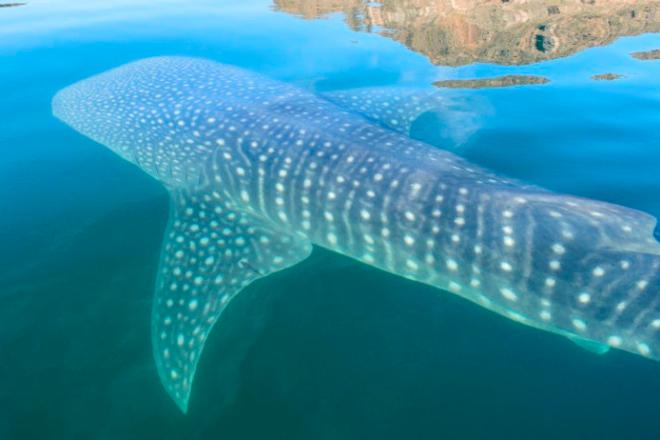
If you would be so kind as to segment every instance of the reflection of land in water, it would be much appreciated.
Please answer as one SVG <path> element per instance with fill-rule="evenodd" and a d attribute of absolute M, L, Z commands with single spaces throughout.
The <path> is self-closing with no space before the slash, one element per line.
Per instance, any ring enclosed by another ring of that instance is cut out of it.
<path fill-rule="evenodd" d="M 613 73 L 604 73 L 602 74 L 598 74 L 591 77 L 593 80 L 604 81 L 602 80 L 608 81 L 620 79 L 625 77 L 625 75 Z"/>
<path fill-rule="evenodd" d="M 480 61 L 502 64 L 525 64 L 567 56 L 583 49 L 607 44 L 621 36 L 660 31 L 660 0 L 398 0 L 383 0 L 376 2 L 365 0 L 274 0 L 275 9 L 309 19 L 321 18 L 335 12 L 344 12 L 347 26 L 356 31 L 377 32 L 402 43 L 414 51 L 424 54 L 435 64 L 458 66 Z"/>
<path fill-rule="evenodd" d="M 656 49 L 654 50 L 637 52 L 633 52 L 631 55 L 635 58 L 641 60 L 655 60 L 660 59 L 660 49 Z"/>
<path fill-rule="evenodd" d="M 521 85 L 544 84 L 549 82 L 549 79 L 541 76 L 523 75 L 508 75 L 499 77 L 472 79 L 456 79 L 435 81 L 434 85 L 438 87 L 455 88 L 466 88 L 470 89 L 485 88 L 494 88 L 516 86 Z"/>

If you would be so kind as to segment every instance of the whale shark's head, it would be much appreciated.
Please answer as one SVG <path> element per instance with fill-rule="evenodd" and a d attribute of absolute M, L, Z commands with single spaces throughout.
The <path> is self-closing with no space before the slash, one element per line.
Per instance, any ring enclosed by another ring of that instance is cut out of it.
<path fill-rule="evenodd" d="M 201 167 L 216 146 L 199 134 L 223 130 L 227 115 L 223 114 L 223 106 L 232 100 L 232 90 L 245 88 L 241 81 L 241 71 L 231 67 L 195 58 L 161 57 L 134 62 L 78 82 L 58 92 L 52 102 L 52 109 L 55 116 L 82 134 L 102 144 L 166 184 L 184 184 L 198 178 Z"/>

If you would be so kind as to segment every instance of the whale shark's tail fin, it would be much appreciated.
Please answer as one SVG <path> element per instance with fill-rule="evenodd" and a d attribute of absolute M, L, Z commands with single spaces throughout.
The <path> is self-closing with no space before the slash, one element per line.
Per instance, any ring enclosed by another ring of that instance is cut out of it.
<path fill-rule="evenodd" d="M 152 324 L 152 335 L 154 354 L 160 378 L 167 391 L 183 412 L 187 411 L 190 392 L 197 364 L 209 332 L 232 297 L 254 280 L 293 265 L 307 257 L 311 251 L 311 243 L 306 239 L 275 227 L 268 221 L 242 211 L 222 200 L 219 194 L 181 191 L 172 192 L 170 220 L 164 240 L 153 307 Z"/>

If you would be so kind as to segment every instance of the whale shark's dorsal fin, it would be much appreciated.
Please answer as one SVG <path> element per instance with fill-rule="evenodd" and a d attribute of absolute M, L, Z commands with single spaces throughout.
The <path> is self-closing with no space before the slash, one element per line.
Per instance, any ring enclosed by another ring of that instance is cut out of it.
<path fill-rule="evenodd" d="M 448 93 L 435 90 L 399 87 L 375 87 L 325 92 L 321 96 L 339 106 L 352 112 L 357 113 L 384 127 L 409 135 L 413 122 L 426 112 L 436 113 L 445 125 L 445 129 L 456 144 L 461 144 L 479 127 L 476 119 L 478 114 L 475 110 L 475 102 L 468 102 Z"/>
<path fill-rule="evenodd" d="M 172 193 L 170 218 L 163 245 L 152 315 L 152 334 L 154 354 L 160 378 L 167 391 L 181 409 L 186 413 L 191 388 L 197 364 L 209 332 L 231 298 L 256 279 L 291 266 L 304 259 L 311 253 L 311 243 L 305 238 L 280 229 L 267 220 L 243 211 L 231 203 L 225 202 L 218 192 L 201 193 L 177 190 Z"/>

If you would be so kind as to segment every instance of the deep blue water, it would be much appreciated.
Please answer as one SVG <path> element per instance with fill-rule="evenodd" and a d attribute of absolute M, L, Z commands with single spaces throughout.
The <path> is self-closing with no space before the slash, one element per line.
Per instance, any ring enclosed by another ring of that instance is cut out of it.
<path fill-rule="evenodd" d="M 660 48 L 660 34 L 623 37 L 606 46 L 594 47 L 563 58 L 522 66 L 475 64 L 459 67 L 433 66 L 426 57 L 381 34 L 350 31 L 338 13 L 321 20 L 306 20 L 274 9 L 267 0 L 204 1 L 92 2 L 35 1 L 25 6 L 0 9 L 0 439 L 264 438 L 287 439 L 495 439 L 660 439 L 660 364 L 619 351 L 596 357 L 564 339 L 509 321 L 442 291 L 401 279 L 320 249 L 300 265 L 256 282 L 232 302 L 211 336 L 199 367 L 188 415 L 181 415 L 159 384 L 150 349 L 150 302 L 168 206 L 167 194 L 159 184 L 100 145 L 78 135 L 50 115 L 50 100 L 56 91 L 80 79 L 130 61 L 156 55 L 198 56 L 236 65 L 320 91 L 378 85 L 430 86 L 437 79 L 487 77 L 510 73 L 542 75 L 552 80 L 548 84 L 497 89 L 451 90 L 446 93 L 472 104 L 474 130 L 458 146 L 439 134 L 443 121 L 423 117 L 415 124 L 412 135 L 501 173 L 554 190 L 630 206 L 660 217 L 660 62 L 632 59 L 630 52 Z M 606 72 L 623 73 L 625 79 L 593 82 L 590 76 Z"/>

